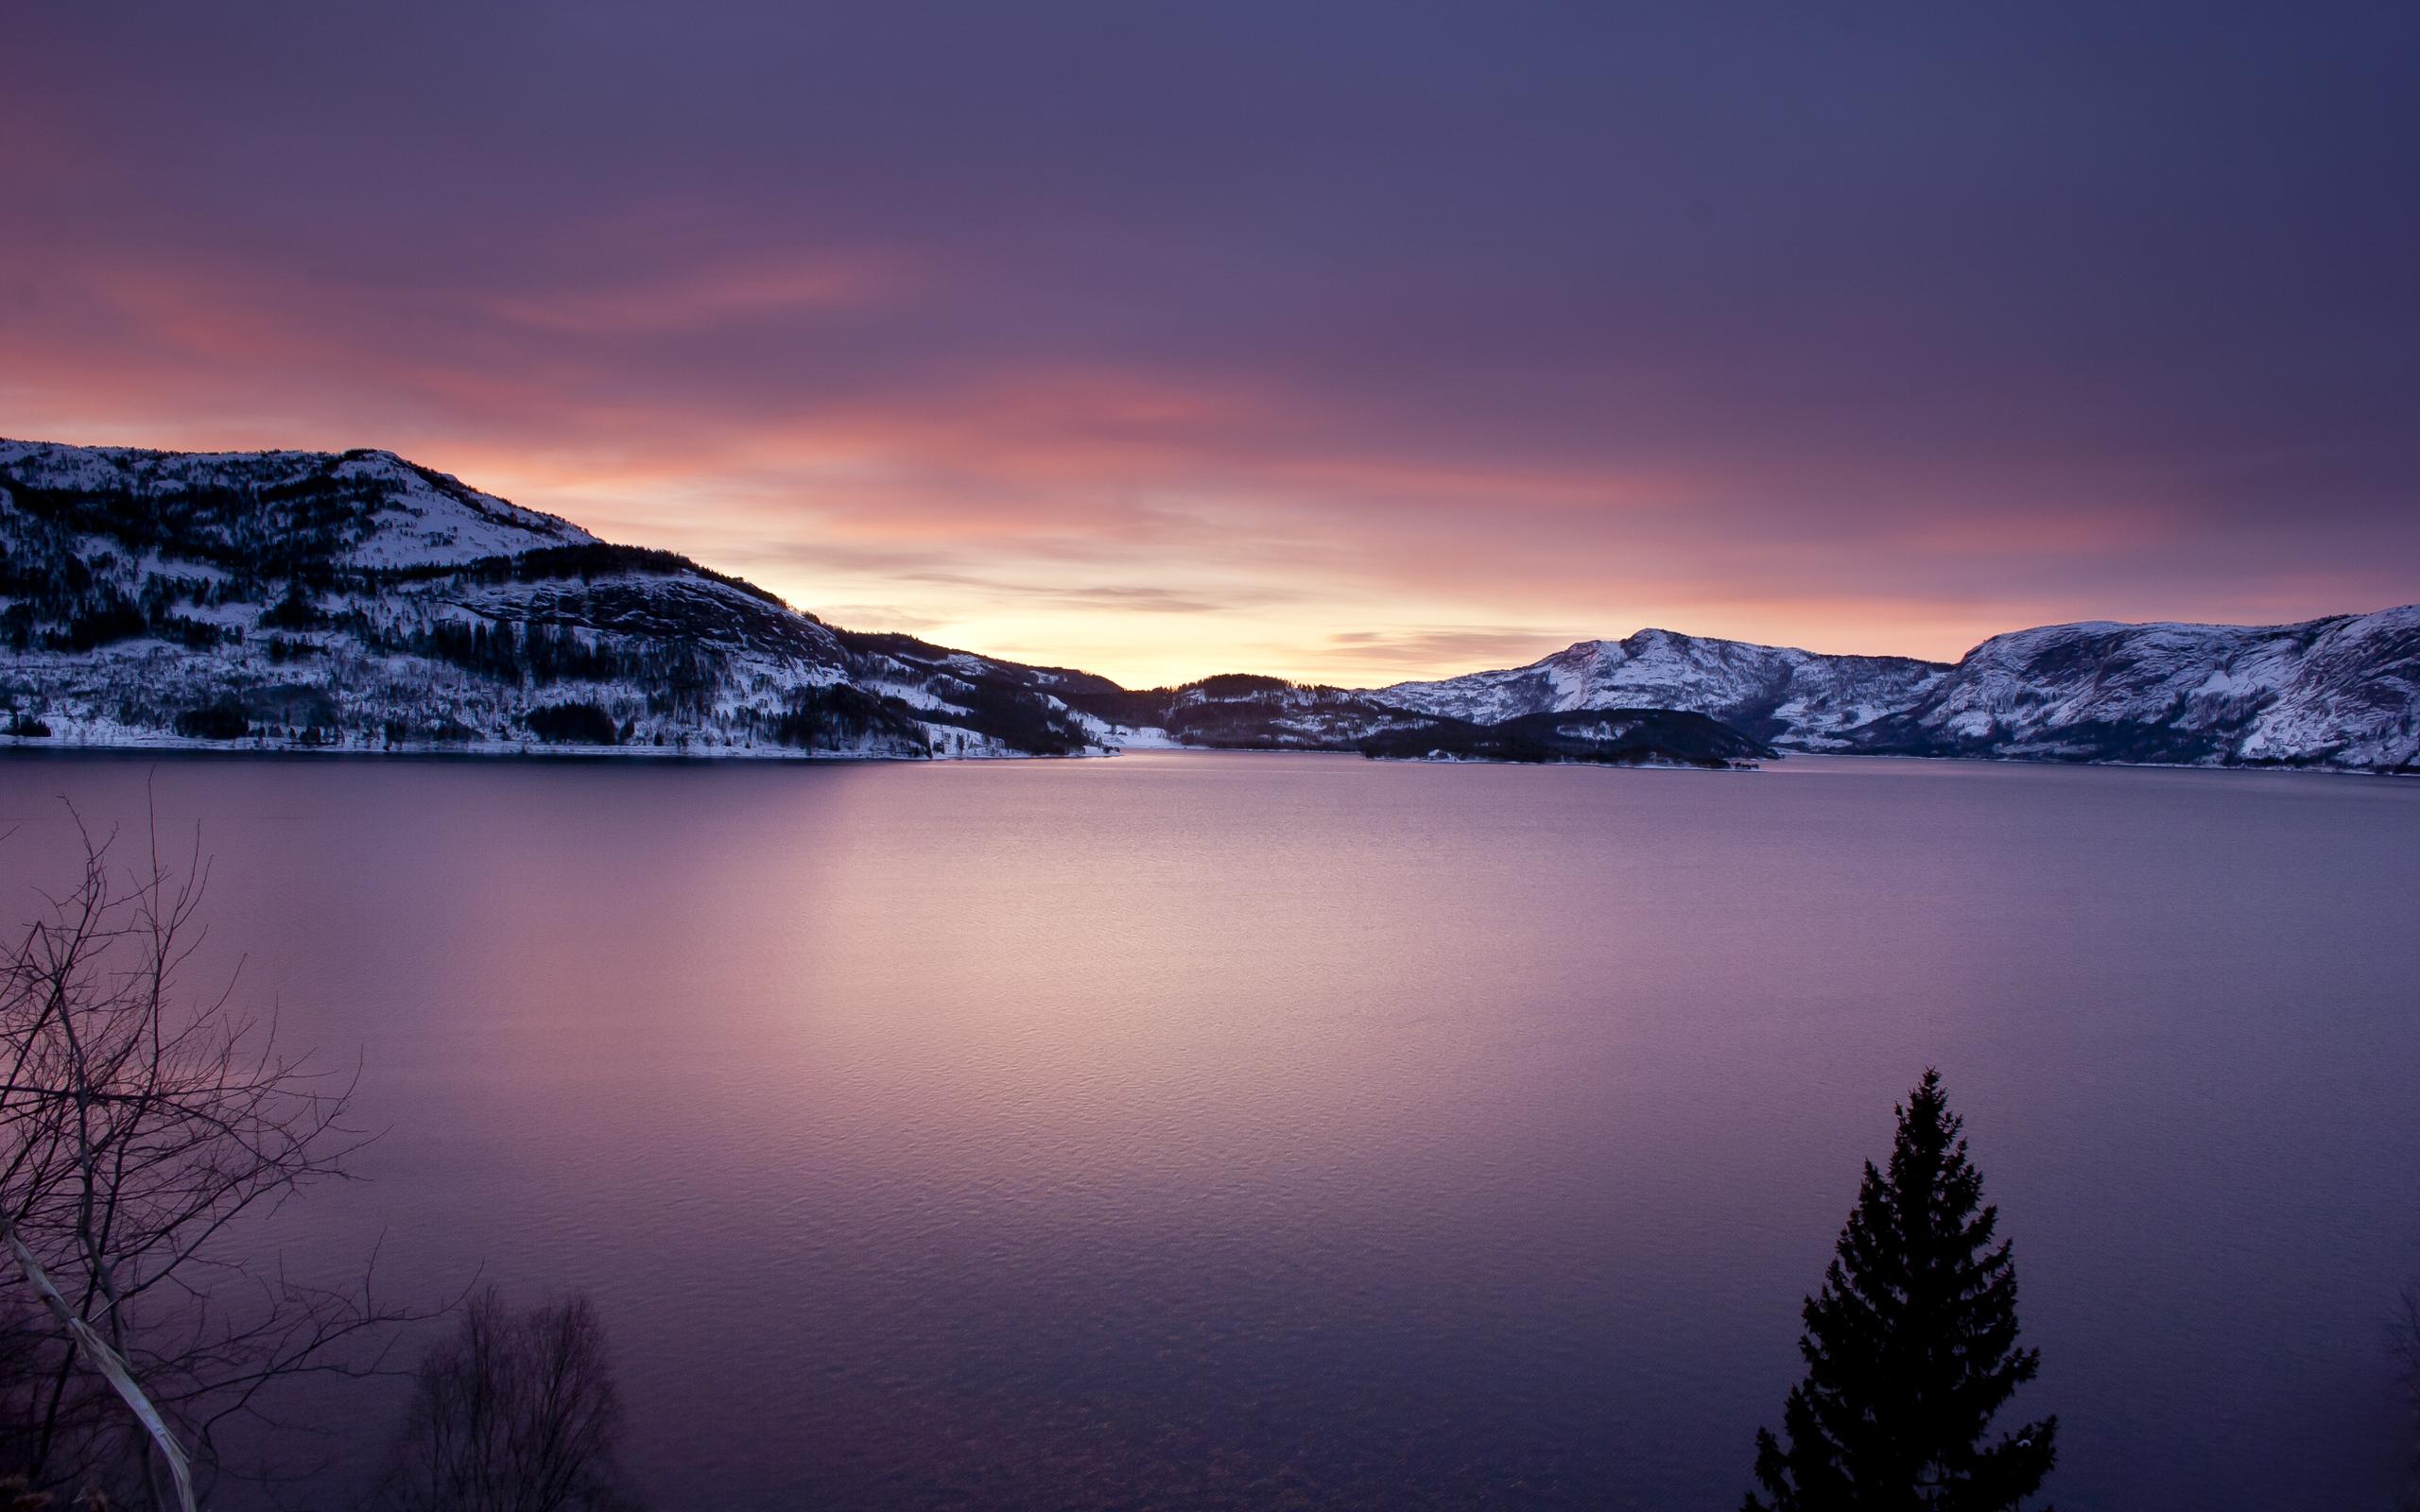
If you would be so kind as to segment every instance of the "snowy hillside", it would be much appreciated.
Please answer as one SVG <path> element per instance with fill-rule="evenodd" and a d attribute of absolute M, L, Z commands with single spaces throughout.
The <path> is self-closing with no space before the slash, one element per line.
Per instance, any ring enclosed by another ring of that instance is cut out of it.
<path fill-rule="evenodd" d="M 2084 624 L 2036 628 L 1992 638 L 1953 665 L 1887 658 L 1843 657 L 1647 630 L 1619 642 L 1585 642 L 1527 667 L 1374 690 L 1373 698 L 1457 718 L 1497 720 L 1535 713 L 1647 705 L 1704 713 L 1786 748 L 1867 753 L 2219 765 L 2290 765 L 2406 771 L 2420 764 L 2420 606 L 2278 627 Z"/>
<path fill-rule="evenodd" d="M 21 508 L 85 515 L 99 536 L 171 541 L 197 558 L 280 555 L 356 568 L 459 563 L 554 545 L 596 544 L 596 538 L 559 518 L 524 509 L 386 452 L 188 454 L 0 441 L 0 475 Z"/>
<path fill-rule="evenodd" d="M 2420 766 L 2420 605 L 2278 627 L 2085 624 L 2045 627 L 1997 636 L 1980 644 L 1907 709 L 1850 736 L 1852 747 L 2058 760 L 2161 762 L 2199 765 L 2318 765 L 2390 770 Z"/>
<path fill-rule="evenodd" d="M 1665 708 L 1706 714 L 1758 738 L 1806 747 L 1908 708 L 1949 671 L 1940 664 L 1897 658 L 1831 657 L 1792 649 L 1689 636 L 1651 627 L 1620 641 L 1585 641 L 1524 668 L 1478 673 L 1436 682 L 1406 682 L 1373 691 L 1371 696 L 1394 705 L 1461 719 L 1490 722 L 1536 713 L 1623 707 Z"/>
<path fill-rule="evenodd" d="M 1498 759 L 1735 760 L 1761 749 L 2410 770 L 2420 765 L 2420 606 L 2281 627 L 2081 624 L 1999 635 L 1951 665 L 1894 658 L 1833 656 L 1655 630 L 1578 644 L 1526 667 L 1360 692 L 1239 674 L 1141 692 L 1080 671 L 1018 665 L 894 635 L 851 633 L 674 554 L 606 543 L 563 520 L 521 508 L 386 452 L 194 455 L 0 441 L 0 743 L 911 757 L 1068 754 L 1152 746 L 1478 755 Z M 1714 720 L 1729 732 L 1642 717 L 1661 710 Z M 1621 728 L 1560 715 L 1622 710 Z"/>
<path fill-rule="evenodd" d="M 518 507 L 384 452 L 192 455 L 6 442 L 0 445 L 0 736 L 56 745 L 210 745 L 490 751 L 608 749 L 753 755 L 953 756 L 1073 753 L 1095 747 L 1082 722 L 1021 667 L 957 654 L 931 662 L 901 657 L 787 607 L 769 593 L 666 553 L 607 544 L 567 522 Z"/>

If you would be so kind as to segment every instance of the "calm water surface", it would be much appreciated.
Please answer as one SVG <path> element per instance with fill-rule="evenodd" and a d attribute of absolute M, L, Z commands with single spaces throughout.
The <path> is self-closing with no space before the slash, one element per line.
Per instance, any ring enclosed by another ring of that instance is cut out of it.
<path fill-rule="evenodd" d="M 1754 775 L 1375 765 L 1350 758 L 1167 754 L 1103 762 L 852 767 L 21 759 L 0 762 L 9 919 L 73 843 L 55 795 L 97 819 L 139 819 L 148 778 L 162 821 L 216 854 L 213 952 L 300 1041 L 364 1063 L 370 1181 L 291 1210 L 286 1249 L 306 1269 L 386 1237 L 383 1287 L 429 1297 L 483 1273 L 525 1300 L 579 1286 L 599 1300 L 621 1362 L 632 1465 L 662 1507 L 1731 1507 L 1797 1367 L 1797 1317 L 1898 1097 L 1928 1062 L 1943 1068 L 2020 1263 L 2025 1328 L 2046 1364 L 2019 1405 L 2062 1417 L 2062 1508 L 2377 1508 L 2391 1503 L 2394 1411 L 2382 1321 L 2420 1252 L 2420 783 L 2339 778 L 1796 759 Z M 397 1398 L 378 1388 L 325 1399 L 346 1483 L 389 1433 Z"/>

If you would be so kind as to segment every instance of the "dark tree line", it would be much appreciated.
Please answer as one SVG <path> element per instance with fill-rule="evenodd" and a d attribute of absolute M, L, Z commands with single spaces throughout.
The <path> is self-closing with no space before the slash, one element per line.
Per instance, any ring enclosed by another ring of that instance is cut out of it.
<path fill-rule="evenodd" d="M 348 621 L 344 627 L 372 649 L 402 652 L 447 663 L 498 682 L 544 687 L 563 681 L 624 681 L 646 688 L 651 714 L 696 717 L 712 711 L 727 676 L 726 659 L 714 649 L 686 637 L 590 639 L 574 627 L 544 621 L 517 622 L 475 620 L 437 620 L 406 629 L 383 628 L 365 621 Z"/>
<path fill-rule="evenodd" d="M 627 736 L 626 728 L 617 724 L 609 711 L 593 702 L 566 702 L 531 707 L 525 716 L 527 728 L 543 741 L 552 744 L 601 746 L 619 745 Z"/>
<path fill-rule="evenodd" d="M 206 606 L 227 601 L 225 584 L 205 578 L 147 572 L 132 588 L 108 575 L 119 560 L 106 552 L 88 562 L 67 542 L 51 551 L 20 539 L 13 547 L 0 541 L 0 597 L 10 601 L 0 614 L 0 644 L 19 653 L 37 648 L 76 653 L 151 633 L 199 650 L 241 638 L 240 630 L 179 612 L 180 605 Z"/>
<path fill-rule="evenodd" d="M 538 547 L 513 555 L 483 558 L 464 563 L 430 564 L 384 569 L 375 575 L 381 581 L 445 580 L 458 585 L 565 580 L 588 581 L 627 574 L 659 576 L 692 575 L 738 590 L 770 607 L 788 608 L 778 595 L 738 577 L 705 567 L 685 557 L 661 549 L 602 543 Z"/>
<path fill-rule="evenodd" d="M 242 591 L 299 577 L 321 588 L 337 580 L 336 560 L 350 542 L 350 533 L 391 498 L 395 488 L 389 480 L 335 475 L 346 457 L 331 457 L 322 467 L 303 475 L 276 479 L 271 462 L 258 463 L 259 482 L 181 478 L 174 488 L 157 489 L 138 485 L 55 488 L 14 475 L 5 479 L 20 514 L 62 541 L 77 536 L 102 536 L 113 541 L 132 559 L 151 554 L 204 561 L 232 575 Z M 216 464 L 222 472 L 240 472 L 246 464 L 231 459 Z"/>
<path fill-rule="evenodd" d="M 543 623 L 520 625 L 505 622 L 439 620 L 405 632 L 362 629 L 363 641 L 380 649 L 398 650 L 456 665 L 478 675 L 510 683 L 528 681 L 541 686 L 561 680 L 612 680 L 635 674 L 637 659 L 609 645 L 592 645 L 570 627 Z"/>
<path fill-rule="evenodd" d="M 906 712 L 894 704 L 846 683 L 794 688 L 786 696 L 782 709 L 758 719 L 758 730 L 774 743 L 801 749 L 843 748 L 870 739 L 890 739 L 920 743 L 924 737 Z"/>

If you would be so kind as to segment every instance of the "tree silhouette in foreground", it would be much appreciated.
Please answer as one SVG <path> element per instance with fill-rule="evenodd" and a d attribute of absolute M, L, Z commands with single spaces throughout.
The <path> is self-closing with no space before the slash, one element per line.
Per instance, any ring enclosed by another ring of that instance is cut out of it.
<path fill-rule="evenodd" d="M 422 1365 L 380 1501 L 385 1512 L 635 1512 L 641 1505 L 622 1486 L 614 1456 L 623 1414 L 596 1311 L 585 1297 L 516 1314 L 489 1287 L 470 1302 L 454 1339 L 431 1350 Z"/>
<path fill-rule="evenodd" d="M 1867 1162 L 1859 1193 L 1819 1295 L 1806 1299 L 1801 1347 L 1808 1374 L 1786 1400 L 1783 1439 L 1759 1430 L 1754 1472 L 1765 1495 L 1748 1495 L 1743 1512 L 1992 1512 L 2015 1507 L 2039 1489 L 2054 1460 L 2055 1417 L 2031 1423 L 1985 1443 L 1992 1418 L 2038 1369 L 2038 1350 L 2017 1349 L 2016 1281 L 2008 1242 L 1994 1243 L 1997 1210 L 1980 1204 L 1981 1177 L 1967 1160 L 1961 1119 L 1948 1111 L 1938 1073 L 1928 1069 L 1902 1108 L 1887 1173 Z"/>
<path fill-rule="evenodd" d="M 196 1506 L 219 1474 L 276 1468 L 228 1465 L 221 1433 L 274 1427 L 313 1378 L 375 1374 L 389 1328 L 422 1314 L 377 1301 L 366 1264 L 357 1282 L 331 1289 L 290 1277 L 264 1246 L 280 1232 L 274 1218 L 292 1197 L 340 1178 L 365 1137 L 347 1125 L 353 1078 L 322 1071 L 279 1043 L 274 1019 L 251 1016 L 233 1002 L 233 989 L 189 996 L 178 979 L 200 940 L 207 869 L 198 852 L 179 867 L 151 844 L 127 866 L 76 819 L 84 852 L 80 872 L 63 891 L 41 894 L 33 919 L 0 942 L 0 1474 L 21 1474 L 30 1495 L 89 1490 L 138 1507 Z"/>

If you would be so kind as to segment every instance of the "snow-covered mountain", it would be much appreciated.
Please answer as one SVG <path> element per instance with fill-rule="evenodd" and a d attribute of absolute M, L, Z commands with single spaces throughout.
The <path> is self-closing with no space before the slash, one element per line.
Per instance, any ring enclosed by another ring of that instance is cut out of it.
<path fill-rule="evenodd" d="M 515 507 L 386 452 L 190 454 L 0 441 L 0 734 L 58 744 L 151 745 L 217 744 L 493 751 L 614 748 L 764 755 L 957 756 L 1071 753 L 1098 748 L 1084 721 L 1046 689 L 1060 675 L 891 638 L 851 636 L 754 587 L 666 553 L 608 544 L 565 521 Z"/>
<path fill-rule="evenodd" d="M 1799 750 L 2410 770 L 2420 765 L 2420 606 L 2273 627 L 2088 624 L 2031 629 L 1988 640 L 1954 665 L 1894 658 L 1832 656 L 1649 629 L 1618 642 L 1584 642 L 1527 667 L 1357 691 L 1237 674 L 1141 692 L 1080 671 L 1021 665 L 894 635 L 852 633 L 671 553 L 606 543 L 564 520 L 521 508 L 386 452 L 186 454 L 0 441 L 0 743 L 255 746 L 483 751 L 640 749 L 726 755 L 927 757 L 1080 753 L 1155 744 L 1248 748 L 1504 753 L 1599 760 L 1735 760 L 1767 744 Z M 1651 720 L 1658 710 L 1708 718 L 1738 733 L 1737 747 L 1684 720 Z M 1619 710 L 1615 724 L 1547 717 Z"/>
<path fill-rule="evenodd" d="M 2420 768 L 2420 605 L 2276 627 L 2085 624 L 2044 627 L 1995 637 L 1977 647 L 1905 710 L 1844 735 L 1845 748 L 2075 761 L 2112 761 L 2217 765 L 2291 765 L 2393 770 Z"/>
<path fill-rule="evenodd" d="M 186 454 L 0 440 L 0 477 L 17 512 L 87 527 L 105 541 L 145 546 L 171 545 L 199 560 L 310 563 L 358 569 L 463 563 L 547 546 L 597 544 L 597 538 L 559 518 L 516 507 L 386 452 Z"/>
<path fill-rule="evenodd" d="M 2277 627 L 2086 624 L 2048 627 L 1993 637 L 1953 665 L 1890 658 L 1841 657 L 1646 629 L 1620 642 L 1583 642 L 1528 667 L 1375 689 L 1369 696 L 1397 706 L 1464 719 L 1498 720 L 1533 713 L 1651 706 L 1704 713 L 1787 749 L 2221 765 L 2284 765 L 2408 771 L 2420 765 L 2420 605 Z"/>
<path fill-rule="evenodd" d="M 210 746 L 490 752 L 637 750 L 718 755 L 938 757 L 1090 753 L 1140 744 L 1349 751 L 1379 733 L 1423 730 L 1441 747 L 1478 748 L 1468 728 L 1347 692 L 1240 675 L 1138 694 L 1084 672 L 1009 663 L 897 635 L 850 633 L 744 583 L 665 552 L 616 545 L 385 452 L 191 454 L 0 441 L 0 744 Z M 1597 751 L 1583 734 L 1496 745 L 1539 759 L 1695 760 L 1717 744 L 1687 726 L 1686 750 L 1658 747 L 1652 722 Z"/>
<path fill-rule="evenodd" d="M 1910 708 L 1949 670 L 1941 664 L 1899 658 L 1837 657 L 1650 628 L 1619 641 L 1585 641 L 1523 668 L 1478 673 L 1440 681 L 1401 683 L 1373 691 L 1371 696 L 1393 705 L 1466 720 L 1492 722 L 1535 713 L 1624 707 L 1664 708 L 1706 714 L 1759 739 L 1806 746 Z"/>

